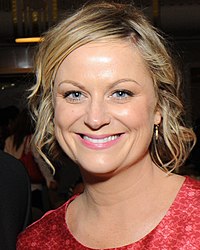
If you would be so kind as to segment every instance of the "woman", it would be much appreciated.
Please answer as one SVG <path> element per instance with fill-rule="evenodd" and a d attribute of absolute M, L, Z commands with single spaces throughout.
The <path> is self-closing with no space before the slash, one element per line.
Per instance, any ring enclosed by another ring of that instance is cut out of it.
<path fill-rule="evenodd" d="M 48 146 L 50 154 L 56 156 L 59 152 L 58 143 L 64 152 L 70 156 L 80 167 L 84 183 L 83 193 L 70 199 L 67 203 L 58 209 L 49 213 L 19 236 L 17 249 L 105 249 L 200 249 L 200 186 L 198 182 L 189 178 L 173 174 L 172 171 L 182 165 L 187 157 L 195 140 L 195 136 L 191 129 L 185 127 L 181 119 L 182 105 L 178 97 L 179 78 L 176 70 L 160 36 L 137 9 L 128 5 L 112 4 L 108 2 L 87 5 L 47 33 L 39 51 L 37 63 L 37 82 L 32 91 L 30 99 L 37 121 L 35 142 L 41 154 L 44 147 Z"/>

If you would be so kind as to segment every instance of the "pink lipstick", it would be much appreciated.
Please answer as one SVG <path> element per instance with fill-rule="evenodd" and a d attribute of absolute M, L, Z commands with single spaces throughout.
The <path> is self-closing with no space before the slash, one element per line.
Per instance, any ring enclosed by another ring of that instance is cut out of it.
<path fill-rule="evenodd" d="M 122 134 L 106 135 L 88 135 L 82 134 L 80 137 L 82 143 L 87 147 L 93 149 L 105 149 L 110 147 L 116 144 L 121 138 Z"/>

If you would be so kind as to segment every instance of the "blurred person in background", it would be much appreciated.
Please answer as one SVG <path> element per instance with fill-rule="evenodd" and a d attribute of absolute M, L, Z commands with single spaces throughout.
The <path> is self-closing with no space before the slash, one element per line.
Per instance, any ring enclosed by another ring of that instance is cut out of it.
<path fill-rule="evenodd" d="M 16 250 L 16 241 L 18 234 L 22 231 L 32 222 L 31 209 L 31 193 L 29 177 L 26 170 L 20 161 L 8 154 L 0 150 L 0 250 Z"/>
<path fill-rule="evenodd" d="M 15 123 L 15 121 L 19 113 L 19 111 L 18 107 L 17 107 L 13 105 L 3 108 L 0 109 L 0 149 L 3 150 L 4 148 L 5 141 L 7 137 L 11 134 L 12 134 L 13 127 Z"/>
<path fill-rule="evenodd" d="M 41 210 L 41 211 L 45 210 L 43 202 L 43 191 L 46 185 L 48 189 L 56 188 L 56 182 L 54 179 L 53 175 L 48 166 L 45 162 L 40 156 L 31 142 L 32 135 L 34 131 L 34 126 L 29 111 L 25 107 L 19 114 L 13 127 L 13 133 L 6 139 L 4 148 L 4 152 L 6 152 L 18 159 L 21 160 L 24 165 L 27 169 L 30 179 L 31 183 L 32 199 L 32 206 Z M 28 156 L 30 158 L 25 158 Z M 48 195 L 48 192 L 45 193 Z"/>

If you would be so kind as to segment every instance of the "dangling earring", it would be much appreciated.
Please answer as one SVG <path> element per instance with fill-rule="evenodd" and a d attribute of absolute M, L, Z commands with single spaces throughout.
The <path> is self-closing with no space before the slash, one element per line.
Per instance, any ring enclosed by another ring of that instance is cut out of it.
<path fill-rule="evenodd" d="M 155 135 L 155 140 L 158 141 L 159 133 L 159 125 L 156 124 L 154 127 Z"/>

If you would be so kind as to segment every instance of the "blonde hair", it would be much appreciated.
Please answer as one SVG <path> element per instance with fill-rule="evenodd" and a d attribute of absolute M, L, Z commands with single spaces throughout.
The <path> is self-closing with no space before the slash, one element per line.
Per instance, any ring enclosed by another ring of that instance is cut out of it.
<path fill-rule="evenodd" d="M 186 159 L 195 141 L 195 136 L 193 132 L 190 128 L 186 128 L 181 118 L 182 117 L 183 107 L 179 97 L 179 92 L 180 80 L 170 55 L 166 48 L 164 40 L 154 27 L 148 21 L 142 13 L 132 5 L 111 3 L 105 1 L 89 4 L 84 6 L 69 17 L 61 22 L 46 33 L 44 39 L 39 48 L 36 61 L 36 69 L 37 83 L 32 87 L 29 99 L 30 104 L 36 123 L 36 129 L 34 137 L 35 144 L 40 154 L 48 161 L 43 151 L 47 147 L 50 156 L 54 158 L 59 155 L 60 149 L 55 137 L 53 121 L 54 113 L 53 95 L 52 91 L 56 73 L 60 65 L 63 61 L 72 51 L 85 44 L 103 39 L 112 40 L 134 38 L 134 42 L 140 51 L 151 73 L 157 98 L 157 107 L 162 115 L 162 121 L 159 130 L 159 135 L 156 141 L 153 136 L 149 150 L 153 161 L 159 166 L 163 168 L 167 171 L 172 170 L 182 165 Z"/>

